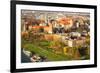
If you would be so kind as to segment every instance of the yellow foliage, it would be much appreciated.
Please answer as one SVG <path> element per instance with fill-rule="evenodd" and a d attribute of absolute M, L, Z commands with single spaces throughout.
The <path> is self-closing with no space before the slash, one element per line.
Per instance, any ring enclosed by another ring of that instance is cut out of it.
<path fill-rule="evenodd" d="M 68 50 L 67 47 L 64 47 L 63 50 L 65 55 L 67 55 Z"/>

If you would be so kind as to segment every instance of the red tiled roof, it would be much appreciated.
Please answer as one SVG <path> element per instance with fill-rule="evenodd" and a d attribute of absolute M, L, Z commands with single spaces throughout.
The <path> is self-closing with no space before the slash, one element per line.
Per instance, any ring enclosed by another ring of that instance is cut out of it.
<path fill-rule="evenodd" d="M 73 19 L 67 18 L 61 18 L 57 20 L 59 21 L 58 22 L 62 24 L 67 25 L 72 24 L 69 22 Z"/>

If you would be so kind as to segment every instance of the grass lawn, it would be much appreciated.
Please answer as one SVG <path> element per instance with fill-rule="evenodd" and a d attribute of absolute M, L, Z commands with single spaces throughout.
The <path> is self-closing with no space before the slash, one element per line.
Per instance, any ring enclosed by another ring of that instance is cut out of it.
<path fill-rule="evenodd" d="M 66 56 L 62 54 L 57 54 L 48 50 L 47 50 L 44 48 L 42 48 L 36 45 L 29 43 L 31 44 L 25 44 L 24 48 L 25 48 L 30 51 L 32 51 L 39 55 L 44 56 L 50 61 L 61 61 L 68 60 L 71 59 Z"/>

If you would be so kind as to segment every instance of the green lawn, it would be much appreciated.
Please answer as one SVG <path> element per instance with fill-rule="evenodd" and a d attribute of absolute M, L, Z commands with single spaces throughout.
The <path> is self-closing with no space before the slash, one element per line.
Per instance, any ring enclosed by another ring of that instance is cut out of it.
<path fill-rule="evenodd" d="M 61 61 L 68 60 L 70 59 L 66 56 L 62 54 L 63 55 L 59 54 L 55 54 L 55 53 L 45 49 L 46 48 L 42 48 L 33 44 L 27 44 L 23 47 L 30 51 L 32 51 L 39 55 L 44 56 L 50 61 Z"/>

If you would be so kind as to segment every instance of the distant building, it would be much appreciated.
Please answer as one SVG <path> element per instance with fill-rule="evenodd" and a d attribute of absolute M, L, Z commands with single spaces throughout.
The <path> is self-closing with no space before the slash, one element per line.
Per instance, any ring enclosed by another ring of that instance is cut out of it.
<path fill-rule="evenodd" d="M 75 37 L 80 37 L 82 35 L 78 32 L 72 32 L 71 31 L 70 36 Z"/>
<path fill-rule="evenodd" d="M 66 30 L 72 27 L 73 26 L 73 22 L 71 18 L 65 17 L 61 17 L 63 18 L 59 18 L 58 21 L 61 26 L 64 27 L 65 31 Z"/>
<path fill-rule="evenodd" d="M 85 44 L 85 40 L 81 39 L 83 40 L 68 40 L 68 45 L 69 47 L 73 47 L 80 46 Z"/>

